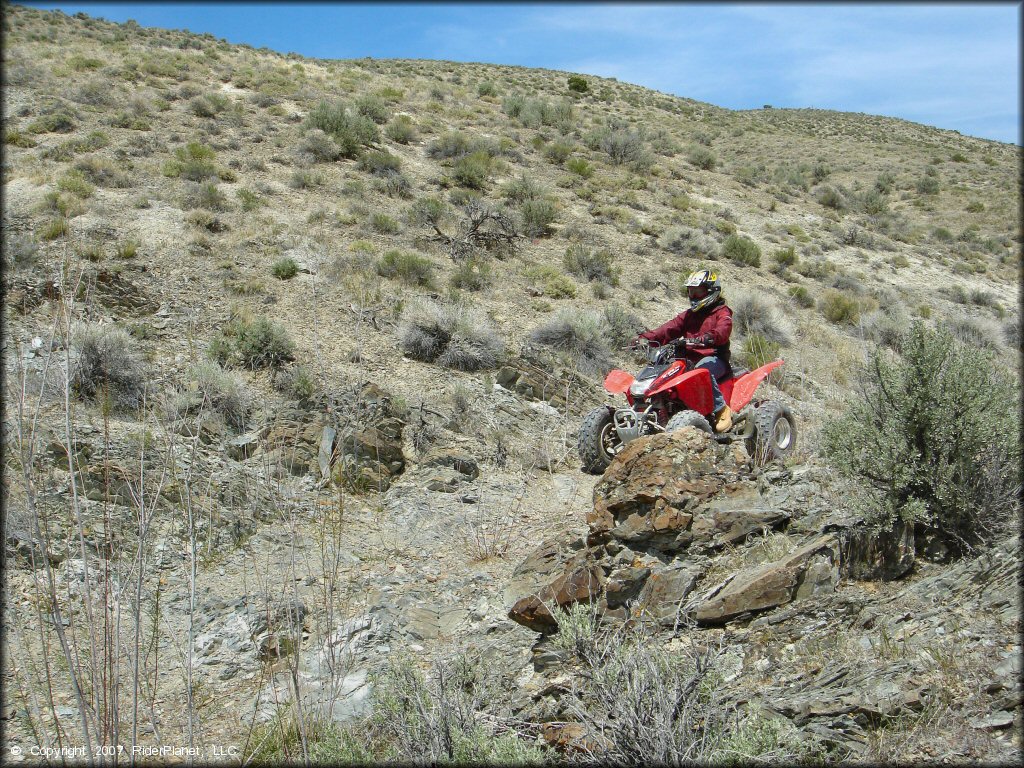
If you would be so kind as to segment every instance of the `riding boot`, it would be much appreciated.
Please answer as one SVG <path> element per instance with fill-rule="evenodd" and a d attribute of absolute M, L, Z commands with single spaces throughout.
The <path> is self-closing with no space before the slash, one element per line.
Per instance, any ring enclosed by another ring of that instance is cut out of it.
<path fill-rule="evenodd" d="M 732 425 L 732 412 L 727 404 L 715 414 L 716 419 L 715 424 L 715 432 L 720 433 L 728 431 Z"/>

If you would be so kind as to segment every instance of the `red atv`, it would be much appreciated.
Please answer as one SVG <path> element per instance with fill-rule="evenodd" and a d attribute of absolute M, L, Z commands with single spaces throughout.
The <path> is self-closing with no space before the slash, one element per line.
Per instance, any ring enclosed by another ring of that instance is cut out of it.
<path fill-rule="evenodd" d="M 614 369 L 604 379 L 604 388 L 611 394 L 625 394 L 629 407 L 600 406 L 590 411 L 583 420 L 578 437 L 578 451 L 585 472 L 601 474 L 625 444 L 641 436 L 661 432 L 671 432 L 684 426 L 693 426 L 710 433 L 718 443 L 743 440 L 748 451 L 759 462 L 787 457 L 794 450 L 796 439 L 795 420 L 789 408 L 776 401 L 751 400 L 761 381 L 785 361 L 778 359 L 753 371 L 734 367 L 730 377 L 719 381 L 719 387 L 727 404 L 735 414 L 732 427 L 726 432 L 716 435 L 708 419 L 713 411 L 713 398 L 709 371 L 693 367 L 689 360 L 676 359 L 676 345 L 671 343 L 664 346 L 644 343 L 644 351 L 650 364 L 634 376 L 623 370 Z"/>

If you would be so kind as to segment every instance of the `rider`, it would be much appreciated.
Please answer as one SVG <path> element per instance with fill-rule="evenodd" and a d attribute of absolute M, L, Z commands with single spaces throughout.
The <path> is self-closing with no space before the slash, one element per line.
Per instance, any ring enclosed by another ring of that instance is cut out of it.
<path fill-rule="evenodd" d="M 725 304 L 718 273 L 705 269 L 692 272 L 685 283 L 690 304 L 689 308 L 654 330 L 646 330 L 637 337 L 662 344 L 677 340 L 682 341 L 685 345 L 683 356 L 698 368 L 705 368 L 710 372 L 714 402 L 715 432 L 726 432 L 732 425 L 732 413 L 725 401 L 718 386 L 718 379 L 727 378 L 731 372 L 729 340 L 732 328 L 732 310 Z"/>

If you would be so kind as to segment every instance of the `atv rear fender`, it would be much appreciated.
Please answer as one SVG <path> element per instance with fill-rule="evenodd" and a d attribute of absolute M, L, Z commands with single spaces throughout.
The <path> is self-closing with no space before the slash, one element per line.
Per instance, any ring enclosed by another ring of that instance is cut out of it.
<path fill-rule="evenodd" d="M 731 393 L 726 394 L 728 405 L 732 411 L 740 411 L 749 403 L 760 383 L 768 376 L 770 372 L 784 363 L 783 359 L 778 359 L 750 372 L 735 380 L 732 387 Z"/>

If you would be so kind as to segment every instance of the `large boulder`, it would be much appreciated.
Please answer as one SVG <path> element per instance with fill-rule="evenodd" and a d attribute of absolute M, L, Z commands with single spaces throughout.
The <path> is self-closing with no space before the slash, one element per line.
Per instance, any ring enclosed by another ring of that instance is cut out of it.
<path fill-rule="evenodd" d="M 827 535 L 816 539 L 777 561 L 742 570 L 714 588 L 696 608 L 695 617 L 700 624 L 722 623 L 742 615 L 780 606 L 793 600 L 833 591 L 839 580 L 840 546 L 835 536 Z"/>
<path fill-rule="evenodd" d="M 842 576 L 858 580 L 895 580 L 906 574 L 913 566 L 915 555 L 915 524 L 897 520 L 891 527 L 878 529 L 867 526 L 855 526 L 842 533 Z"/>
<path fill-rule="evenodd" d="M 578 602 L 590 602 L 602 593 L 605 580 L 604 570 L 597 561 L 597 553 L 589 548 L 565 546 L 555 542 L 545 542 L 516 568 L 506 593 L 514 602 L 508 614 L 512 620 L 535 631 L 548 633 L 558 629 L 552 609 L 564 609 Z"/>
<path fill-rule="evenodd" d="M 694 545 L 712 549 L 742 541 L 750 534 L 777 526 L 789 517 L 785 512 L 772 509 L 763 502 L 755 485 L 741 480 L 747 468 L 746 457 L 732 448 L 716 444 L 709 435 L 694 428 L 685 428 L 669 434 L 661 434 L 634 440 L 616 457 L 594 489 L 594 507 L 588 518 L 590 544 L 599 544 L 617 540 L 633 548 L 652 549 L 675 555 Z"/>

